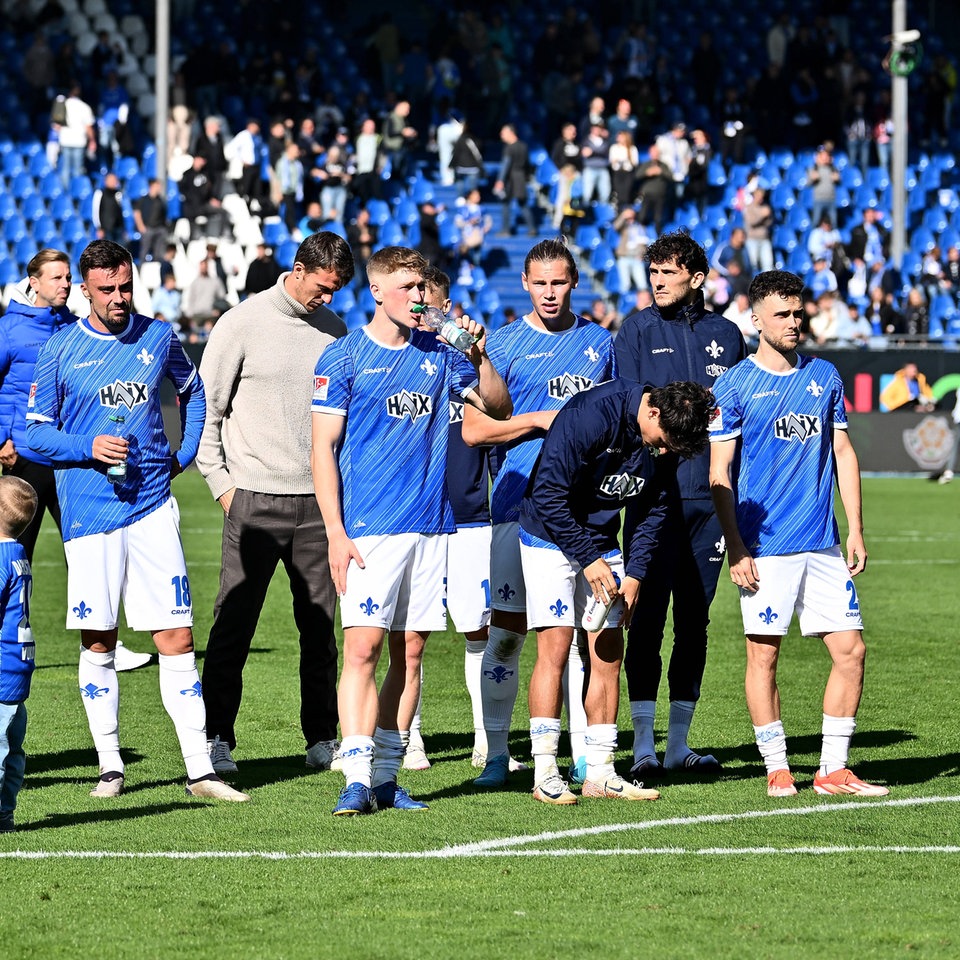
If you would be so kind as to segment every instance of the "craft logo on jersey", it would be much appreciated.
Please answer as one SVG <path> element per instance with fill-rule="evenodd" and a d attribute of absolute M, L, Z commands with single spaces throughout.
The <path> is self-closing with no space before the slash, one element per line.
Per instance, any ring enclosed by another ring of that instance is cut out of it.
<path fill-rule="evenodd" d="M 566 399 L 593 387 L 593 381 L 586 377 L 565 373 L 548 381 L 548 394 L 551 398 Z"/>
<path fill-rule="evenodd" d="M 111 384 L 101 387 L 99 392 L 100 402 L 102 406 L 114 409 L 121 406 L 126 406 L 130 410 L 148 401 L 148 384 L 132 381 L 122 381 L 116 380 Z"/>
<path fill-rule="evenodd" d="M 638 495 L 643 488 L 645 481 L 643 477 L 638 477 L 623 473 L 604 477 L 600 485 L 600 490 L 604 495 L 617 498 L 621 500 Z"/>
<path fill-rule="evenodd" d="M 821 432 L 821 425 L 820 418 L 814 415 L 798 414 L 792 412 L 774 421 L 774 433 L 776 438 L 789 442 L 795 439 L 802 443 L 812 437 L 819 436 Z"/>
<path fill-rule="evenodd" d="M 449 407 L 449 422 L 452 424 L 463 423 L 464 404 L 461 402 L 450 400 Z"/>
<path fill-rule="evenodd" d="M 432 396 L 403 390 L 387 398 L 386 402 L 387 412 L 389 416 L 399 419 L 409 416 L 413 423 L 421 416 L 428 415 L 432 412 Z"/>

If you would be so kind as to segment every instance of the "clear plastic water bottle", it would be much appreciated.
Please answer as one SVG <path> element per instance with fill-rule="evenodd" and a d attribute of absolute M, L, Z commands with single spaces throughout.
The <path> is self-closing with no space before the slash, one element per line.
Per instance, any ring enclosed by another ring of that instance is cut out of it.
<path fill-rule="evenodd" d="M 413 308 L 425 326 L 439 333 L 442 339 L 461 352 L 468 353 L 478 339 L 459 326 L 453 318 L 445 315 L 439 308 L 425 304 L 418 304 Z"/>
<path fill-rule="evenodd" d="M 595 633 L 602 629 L 615 604 L 622 600 L 619 593 L 608 597 L 605 602 L 598 602 L 595 597 L 590 597 L 581 620 L 581 625 L 584 630 L 590 633 Z M 619 577 L 614 571 L 613 576 L 619 589 L 621 582 Z"/>
<path fill-rule="evenodd" d="M 106 472 L 108 480 L 113 483 L 118 484 L 125 482 L 127 474 L 127 461 L 124 459 L 118 463 L 109 465 Z M 114 415 L 109 418 L 114 424 L 114 435 L 118 437 L 123 437 L 123 425 L 125 422 L 125 417 L 118 415 Z"/>

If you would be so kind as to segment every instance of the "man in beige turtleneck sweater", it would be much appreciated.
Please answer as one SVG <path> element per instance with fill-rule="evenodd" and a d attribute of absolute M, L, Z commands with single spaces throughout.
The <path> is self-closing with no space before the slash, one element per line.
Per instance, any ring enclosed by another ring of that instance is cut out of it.
<path fill-rule="evenodd" d="M 307 766 L 328 770 L 337 747 L 337 649 L 334 634 L 335 593 L 327 561 L 327 537 L 314 494 L 310 463 L 313 380 L 317 358 L 333 340 L 346 334 L 344 323 L 327 307 L 334 293 L 350 281 L 355 268 L 349 244 L 333 233 L 322 232 L 307 237 L 299 246 L 292 271 L 281 275 L 275 286 L 251 297 L 225 313 L 212 330 L 199 368 L 207 393 L 207 414 L 196 463 L 224 512 L 220 585 L 204 662 L 203 687 L 210 751 L 215 770 L 222 775 L 238 772 L 230 751 L 237 746 L 234 726 L 241 702 L 243 669 L 267 591 L 279 560 L 289 575 L 300 645 L 301 725 L 307 749 Z"/>

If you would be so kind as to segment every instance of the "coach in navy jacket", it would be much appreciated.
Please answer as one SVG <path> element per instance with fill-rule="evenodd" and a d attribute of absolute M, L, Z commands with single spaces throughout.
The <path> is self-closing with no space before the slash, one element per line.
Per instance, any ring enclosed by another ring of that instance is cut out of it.
<path fill-rule="evenodd" d="M 675 489 L 655 558 L 631 622 L 625 664 L 634 730 L 634 776 L 649 777 L 662 767 L 655 753 L 654 716 L 662 668 L 660 653 L 669 602 L 673 594 L 674 643 L 668 673 L 671 707 L 664 767 L 693 773 L 718 771 L 720 765 L 711 755 L 699 755 L 688 747 L 687 740 L 705 669 L 709 613 L 726 547 L 713 509 L 708 482 L 709 452 L 680 464 Z M 684 232 L 663 235 L 647 248 L 654 304 L 624 320 L 615 343 L 620 376 L 661 386 L 680 379 L 711 387 L 719 375 L 746 357 L 746 347 L 736 324 L 705 309 L 702 289 L 709 267 L 703 248 Z M 628 503 L 624 537 L 630 537 L 638 522 Z"/>

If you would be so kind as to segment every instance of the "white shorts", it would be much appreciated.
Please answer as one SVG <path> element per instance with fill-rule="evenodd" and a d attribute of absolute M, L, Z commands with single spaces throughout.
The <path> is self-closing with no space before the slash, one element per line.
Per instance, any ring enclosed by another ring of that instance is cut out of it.
<path fill-rule="evenodd" d="M 526 587 L 526 614 L 528 627 L 535 630 L 553 626 L 565 626 L 579 628 L 584 611 L 593 593 L 578 563 L 571 561 L 560 549 L 532 546 L 521 542 L 520 547 Z M 623 602 L 619 598 L 611 608 L 602 629 L 612 629 L 618 627 L 623 614 Z M 625 574 L 622 554 L 618 551 L 604 558 L 622 583 Z"/>
<path fill-rule="evenodd" d="M 121 599 L 128 628 L 140 631 L 154 631 L 193 626 L 191 593 L 179 531 L 179 510 L 175 499 L 171 497 L 163 506 L 132 524 L 110 532 L 93 534 L 69 540 L 64 545 L 68 568 L 67 629 L 106 631 L 118 626 Z"/>
<path fill-rule="evenodd" d="M 490 562 L 492 527 L 488 524 L 459 528 L 456 533 L 446 535 L 446 600 L 448 614 L 459 632 L 466 633 L 479 630 L 489 625 L 491 600 L 490 579 Z"/>
<path fill-rule="evenodd" d="M 340 598 L 342 627 L 371 626 L 395 630 L 412 630 L 423 632 L 447 629 L 444 582 L 446 559 L 445 534 L 426 535 L 406 533 L 402 534 L 358 537 L 352 540 L 366 563 L 363 569 L 352 561 L 346 575 L 346 591 Z"/>
<path fill-rule="evenodd" d="M 491 605 L 494 610 L 526 613 L 526 594 L 520 553 L 519 522 L 497 524 L 493 525 L 490 559 Z"/>
<path fill-rule="evenodd" d="M 740 589 L 741 612 L 746 635 L 787 635 L 793 614 L 797 613 L 802 636 L 814 636 L 863 628 L 857 591 L 839 547 L 835 546 L 824 550 L 779 556 L 761 557 L 755 559 L 760 581 L 756 594 Z"/>

